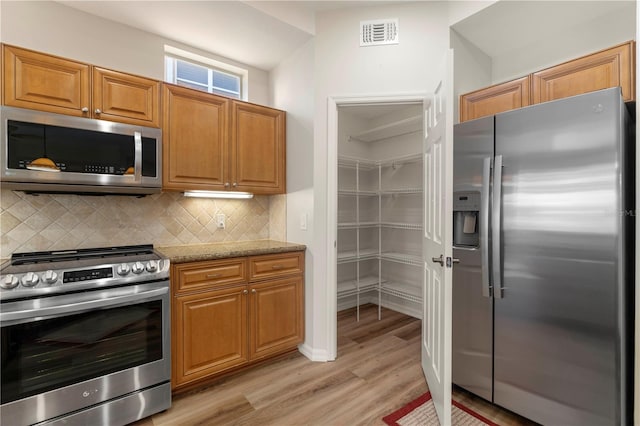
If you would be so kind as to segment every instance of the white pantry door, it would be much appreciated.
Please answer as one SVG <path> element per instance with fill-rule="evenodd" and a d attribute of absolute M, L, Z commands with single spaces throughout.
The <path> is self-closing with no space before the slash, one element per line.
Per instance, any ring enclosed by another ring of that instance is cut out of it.
<path fill-rule="evenodd" d="M 425 102 L 424 177 L 424 221 L 423 254 L 424 271 L 423 288 L 422 366 L 441 426 L 451 425 L 451 400 L 452 292 L 452 207 L 453 153 L 453 53 L 449 50 L 439 72 L 439 78 L 430 101 Z"/>

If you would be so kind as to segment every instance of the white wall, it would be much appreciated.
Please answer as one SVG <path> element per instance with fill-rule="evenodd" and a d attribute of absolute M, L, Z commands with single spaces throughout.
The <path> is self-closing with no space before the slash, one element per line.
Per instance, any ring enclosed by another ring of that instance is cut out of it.
<path fill-rule="evenodd" d="M 454 123 L 459 123 L 459 98 L 461 94 L 467 93 L 482 87 L 490 86 L 492 83 L 492 61 L 490 57 L 483 52 L 475 45 L 460 35 L 456 31 L 451 28 L 450 36 L 451 47 L 454 51 Z"/>
<path fill-rule="evenodd" d="M 249 101 L 261 104 L 268 104 L 269 100 L 268 76 L 267 72 L 214 55 L 165 38 L 83 12 L 52 1 L 11 1 L 1 0 L 0 5 L 0 38 L 2 42 L 112 69 L 127 72 L 160 80 L 164 80 L 164 45 L 167 44 L 243 68 L 248 69 L 249 75 L 248 89 Z M 212 40 L 212 50 L 215 50 L 215 40 Z"/>
<path fill-rule="evenodd" d="M 534 44 L 526 45 L 514 50 L 492 58 L 492 83 L 498 83 L 506 81 L 588 54 L 631 40 L 635 40 L 635 13 L 628 13 L 630 8 L 618 8 L 609 13 L 584 23 L 570 27 L 565 26 L 554 31 L 540 31 L 540 37 Z M 575 13 L 579 13 L 578 5 Z"/>
<path fill-rule="evenodd" d="M 330 317 L 336 313 L 322 308 L 329 305 L 328 297 L 325 287 L 327 282 L 336 278 L 327 276 L 328 265 L 327 260 L 328 241 L 328 215 L 336 212 L 327 212 L 327 201 L 336 194 L 328 194 L 327 109 L 328 97 L 335 96 L 357 95 L 362 96 L 425 93 L 435 85 L 437 66 L 442 60 L 449 45 L 448 15 L 447 2 L 417 2 L 410 3 L 328 11 L 317 15 L 316 24 L 314 149 L 314 249 L 316 254 L 314 260 L 314 303 L 318 309 L 313 320 L 325 328 L 324 333 L 313 342 L 320 348 L 329 348 L 336 343 L 327 341 L 334 331 L 328 329 Z M 359 48 L 359 21 L 381 18 L 399 18 L 399 44 Z"/>
<path fill-rule="evenodd" d="M 323 308 L 316 301 L 314 294 L 314 262 L 317 252 L 313 244 L 314 230 L 313 226 L 314 220 L 313 177 L 314 169 L 313 144 L 314 98 L 313 94 L 314 76 L 314 41 L 310 40 L 270 72 L 270 82 L 272 89 L 271 97 L 273 106 L 287 111 L 287 155 L 286 236 L 287 240 L 307 245 L 305 264 L 305 343 L 301 349 L 309 358 L 314 359 L 313 348 L 318 346 L 315 340 L 319 334 L 315 329 L 318 324 L 313 320 L 317 309 Z M 301 215 L 307 215 L 307 230 L 300 229 Z"/>

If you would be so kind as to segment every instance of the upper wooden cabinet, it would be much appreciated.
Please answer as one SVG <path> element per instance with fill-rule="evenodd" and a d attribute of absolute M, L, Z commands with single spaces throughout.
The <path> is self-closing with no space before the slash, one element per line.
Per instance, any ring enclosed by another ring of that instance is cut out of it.
<path fill-rule="evenodd" d="M 163 146 L 164 150 L 163 189 L 172 190 L 219 190 L 244 191 L 256 194 L 280 194 L 286 192 L 285 183 L 285 111 L 234 100 L 175 85 L 165 84 L 163 98 Z"/>
<path fill-rule="evenodd" d="M 154 127 L 160 126 L 160 82 L 158 81 L 96 67 L 79 62 L 11 46 L 3 45 L 4 72 L 3 81 L 3 103 L 6 105 L 83 117 L 96 118 L 124 123 Z"/>
<path fill-rule="evenodd" d="M 101 119 L 153 127 L 160 127 L 160 82 L 153 80 L 93 66 L 93 117 Z"/>
<path fill-rule="evenodd" d="M 165 83 L 163 97 L 163 189 L 174 190 L 224 190 L 227 181 L 229 149 L 228 134 L 229 99 L 190 89 Z"/>
<path fill-rule="evenodd" d="M 462 122 L 530 105 L 530 77 L 529 76 L 481 89 L 461 96 L 460 99 L 460 121 Z"/>
<path fill-rule="evenodd" d="M 244 191 L 263 194 L 268 193 L 273 194 L 286 192 L 285 187 L 285 112 L 267 107 L 232 100 L 231 127 L 231 185 L 234 190 Z"/>
<path fill-rule="evenodd" d="M 634 42 L 632 41 L 604 50 L 537 72 L 532 75 L 533 103 L 540 103 L 608 88 L 620 86 L 622 90 L 622 96 L 625 101 L 633 100 L 635 91 L 634 78 L 635 69 L 634 56 Z"/>
<path fill-rule="evenodd" d="M 620 87 L 624 101 L 635 100 L 635 42 L 632 41 L 560 64 L 515 80 L 474 91 L 460 96 L 460 122 L 494 114 L 521 107 L 613 87 Z"/>

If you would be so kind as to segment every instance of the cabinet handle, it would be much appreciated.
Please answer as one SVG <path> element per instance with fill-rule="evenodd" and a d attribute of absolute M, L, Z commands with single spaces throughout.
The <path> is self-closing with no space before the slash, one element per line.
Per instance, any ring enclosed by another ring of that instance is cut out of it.
<path fill-rule="evenodd" d="M 251 292 L 254 294 L 257 292 L 256 289 L 252 289 Z"/>
<path fill-rule="evenodd" d="M 273 265 L 272 268 L 274 270 L 278 270 L 283 269 L 284 266 L 282 265 Z"/>
<path fill-rule="evenodd" d="M 243 290 L 243 294 L 245 295 L 248 294 L 248 290 L 244 289 L 246 290 Z"/>
<path fill-rule="evenodd" d="M 102 111 L 100 109 L 97 109 L 94 111 L 96 115 L 97 113 L 98 115 L 101 114 Z"/>
<path fill-rule="evenodd" d="M 210 278 L 217 278 L 221 276 L 223 274 L 219 273 L 214 273 L 216 274 L 209 274 L 205 277 Z"/>
<path fill-rule="evenodd" d="M 83 113 L 87 113 L 89 110 L 89 108 L 87 107 L 82 107 L 81 110 Z"/>

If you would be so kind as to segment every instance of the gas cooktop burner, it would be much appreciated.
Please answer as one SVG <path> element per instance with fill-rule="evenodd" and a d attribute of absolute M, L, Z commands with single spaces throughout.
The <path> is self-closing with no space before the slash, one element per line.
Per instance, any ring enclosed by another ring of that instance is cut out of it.
<path fill-rule="evenodd" d="M 169 261 L 153 250 L 152 244 L 144 245 L 92 248 L 84 249 L 13 254 L 10 262 L 6 262 L 0 269 L 0 300 L 28 297 L 82 290 L 107 286 L 133 284 L 169 278 Z"/>

